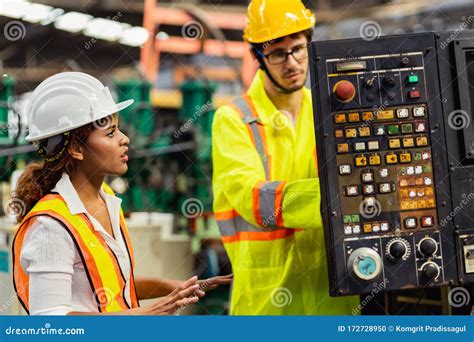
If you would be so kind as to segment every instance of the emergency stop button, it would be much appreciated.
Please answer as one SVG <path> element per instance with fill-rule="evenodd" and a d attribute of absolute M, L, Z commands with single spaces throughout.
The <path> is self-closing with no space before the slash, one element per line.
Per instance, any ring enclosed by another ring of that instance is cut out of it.
<path fill-rule="evenodd" d="M 352 82 L 345 80 L 341 80 L 336 83 L 333 88 L 333 92 L 336 97 L 337 100 L 344 103 L 349 102 L 355 97 L 356 90 L 355 87 Z"/>

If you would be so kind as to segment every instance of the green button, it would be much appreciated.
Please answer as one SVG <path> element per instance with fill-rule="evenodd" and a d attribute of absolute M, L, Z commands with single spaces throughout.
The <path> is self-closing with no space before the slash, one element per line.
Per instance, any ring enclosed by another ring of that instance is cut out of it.
<path fill-rule="evenodd" d="M 413 132 L 413 125 L 411 124 L 402 124 L 401 126 L 401 130 L 403 134 L 408 134 Z"/>
<path fill-rule="evenodd" d="M 409 75 L 408 78 L 408 83 L 413 84 L 418 83 L 419 81 L 418 75 Z"/>
<path fill-rule="evenodd" d="M 427 164 L 428 165 L 424 165 L 423 168 L 423 172 L 426 173 L 430 173 L 431 171 L 431 165 Z"/>
<path fill-rule="evenodd" d="M 406 175 L 406 167 L 401 167 L 397 170 L 399 171 L 399 175 Z"/>
<path fill-rule="evenodd" d="M 397 125 L 389 125 L 388 124 L 387 129 L 389 135 L 394 135 L 399 134 L 399 126 Z"/>
<path fill-rule="evenodd" d="M 359 217 L 359 215 L 355 214 L 356 215 L 352 215 L 352 223 L 358 223 L 360 222 Z"/>
<path fill-rule="evenodd" d="M 421 160 L 422 158 L 422 157 L 421 153 L 417 153 L 419 152 L 413 154 L 413 159 L 416 160 Z"/>
<path fill-rule="evenodd" d="M 352 223 L 351 215 L 345 215 L 344 214 L 343 219 L 344 224 L 348 224 Z"/>

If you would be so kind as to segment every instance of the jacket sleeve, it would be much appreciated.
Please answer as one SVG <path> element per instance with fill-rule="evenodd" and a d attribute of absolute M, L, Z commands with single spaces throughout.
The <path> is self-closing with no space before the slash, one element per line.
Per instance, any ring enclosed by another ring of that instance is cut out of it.
<path fill-rule="evenodd" d="M 247 127 L 242 121 L 239 115 L 229 106 L 220 107 L 215 114 L 213 122 L 212 141 L 213 169 L 213 187 L 224 194 L 225 198 L 238 213 L 248 222 L 261 227 L 294 228 L 319 229 L 323 227 L 320 212 L 320 196 L 319 177 L 286 182 L 282 181 L 265 181 L 265 172 L 260 158 L 254 146 Z"/>

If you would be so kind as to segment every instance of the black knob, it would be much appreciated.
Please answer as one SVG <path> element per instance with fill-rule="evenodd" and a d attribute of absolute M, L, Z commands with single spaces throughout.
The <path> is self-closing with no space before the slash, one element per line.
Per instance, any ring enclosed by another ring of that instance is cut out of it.
<path fill-rule="evenodd" d="M 423 274 L 426 278 L 431 279 L 436 278 L 439 274 L 439 266 L 436 264 L 432 262 L 428 262 L 430 263 L 425 264 L 422 269 Z"/>
<path fill-rule="evenodd" d="M 437 242 L 432 238 L 425 238 L 421 240 L 419 244 L 419 252 L 425 256 L 430 256 L 434 254 L 437 250 Z"/>
<path fill-rule="evenodd" d="M 395 241 L 390 245 L 389 252 L 390 256 L 395 259 L 401 258 L 406 253 L 407 249 L 406 244 L 401 241 Z"/>
<path fill-rule="evenodd" d="M 403 66 L 407 66 L 410 62 L 410 61 L 409 57 L 404 57 L 401 59 L 401 63 Z"/>
<path fill-rule="evenodd" d="M 370 102 L 373 102 L 375 99 L 375 95 L 371 93 L 369 93 L 366 98 L 368 98 L 366 99 Z"/>
<path fill-rule="evenodd" d="M 395 81 L 393 77 L 389 76 L 385 76 L 383 79 L 383 84 L 387 87 L 393 87 L 395 85 Z"/>

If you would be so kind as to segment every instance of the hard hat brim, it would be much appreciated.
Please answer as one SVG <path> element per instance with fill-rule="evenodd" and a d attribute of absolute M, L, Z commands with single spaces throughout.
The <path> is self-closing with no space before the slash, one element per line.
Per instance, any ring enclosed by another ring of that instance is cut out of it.
<path fill-rule="evenodd" d="M 29 142 L 33 142 L 45 139 L 65 132 L 70 131 L 75 129 L 86 125 L 91 123 L 93 122 L 86 122 L 75 126 L 69 127 L 68 128 L 61 131 L 61 130 L 50 134 L 46 134 L 32 137 L 29 135 L 25 137 L 25 140 Z M 116 112 L 115 110 L 109 113 L 110 112 L 106 112 L 103 114 L 98 116 L 95 120 L 96 121 L 106 117 L 122 110 L 128 107 L 134 103 L 134 99 L 130 99 L 116 104 L 117 108 Z"/>

